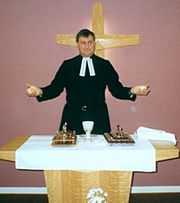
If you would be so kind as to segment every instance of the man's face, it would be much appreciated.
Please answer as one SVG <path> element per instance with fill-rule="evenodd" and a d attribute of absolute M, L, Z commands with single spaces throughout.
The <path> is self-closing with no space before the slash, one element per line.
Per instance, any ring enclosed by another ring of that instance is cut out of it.
<path fill-rule="evenodd" d="M 87 37 L 80 36 L 82 37 L 80 37 L 78 42 L 77 45 L 80 55 L 84 57 L 88 57 L 92 56 L 95 50 L 95 46 L 96 44 L 92 36 L 90 35 Z"/>

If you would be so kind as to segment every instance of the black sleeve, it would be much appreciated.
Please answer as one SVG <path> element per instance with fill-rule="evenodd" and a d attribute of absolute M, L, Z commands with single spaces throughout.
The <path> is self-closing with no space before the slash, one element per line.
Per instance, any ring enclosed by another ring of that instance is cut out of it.
<path fill-rule="evenodd" d="M 52 99 L 58 96 L 63 92 L 64 88 L 64 65 L 65 67 L 64 62 L 60 67 L 51 83 L 47 86 L 45 87 L 41 87 L 41 88 L 43 92 L 41 96 L 38 96 L 36 97 L 39 102 L 47 100 Z"/>
<path fill-rule="evenodd" d="M 109 90 L 114 97 L 119 99 L 130 100 L 134 101 L 136 99 L 136 95 L 135 95 L 130 92 L 131 88 L 132 87 L 124 87 L 122 83 L 119 81 L 119 77 L 117 73 L 114 68 L 109 61 L 107 61 L 108 65 L 108 67 L 107 72 L 108 70 L 107 78 L 108 76 L 107 81 L 108 81 L 107 84 Z"/>

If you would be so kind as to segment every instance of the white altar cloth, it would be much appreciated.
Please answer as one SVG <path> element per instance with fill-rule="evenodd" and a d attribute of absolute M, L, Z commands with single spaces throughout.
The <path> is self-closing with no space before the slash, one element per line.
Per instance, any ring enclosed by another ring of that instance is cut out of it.
<path fill-rule="evenodd" d="M 98 135 L 93 142 L 90 141 L 86 142 L 83 140 L 78 138 L 76 145 L 56 146 L 51 145 L 53 136 L 49 135 L 34 135 L 29 138 L 20 148 L 16 150 L 16 169 L 41 170 L 109 170 L 114 171 L 118 170 L 127 171 L 144 171 L 148 172 L 156 170 L 155 150 L 151 144 L 148 140 L 136 140 L 136 144 L 116 144 L 110 145 L 105 139 L 103 135 Z"/>

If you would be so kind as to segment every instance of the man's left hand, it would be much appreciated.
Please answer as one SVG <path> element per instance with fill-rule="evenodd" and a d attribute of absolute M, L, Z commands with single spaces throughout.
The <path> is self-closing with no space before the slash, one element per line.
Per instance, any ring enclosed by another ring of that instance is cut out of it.
<path fill-rule="evenodd" d="M 130 89 L 132 90 L 130 90 L 132 94 L 134 94 L 138 96 L 147 96 L 150 92 L 150 85 L 140 85 L 136 86 L 132 88 Z"/>

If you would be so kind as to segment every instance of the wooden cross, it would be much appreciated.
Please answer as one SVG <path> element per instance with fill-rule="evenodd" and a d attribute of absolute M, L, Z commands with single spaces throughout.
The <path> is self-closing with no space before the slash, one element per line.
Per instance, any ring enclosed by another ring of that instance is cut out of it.
<path fill-rule="evenodd" d="M 105 34 L 104 31 L 104 19 L 102 5 L 101 3 L 94 3 L 93 7 L 92 20 L 92 30 L 95 34 L 96 38 L 96 49 L 95 53 L 99 56 L 104 58 L 105 56 L 105 49 L 109 48 L 122 47 L 126 46 L 135 45 L 139 44 L 139 36 L 138 34 L 134 34 L 124 35 L 126 34 L 120 35 L 113 35 Z M 77 46 L 75 38 L 77 36 L 73 34 L 57 34 L 56 37 L 56 43 L 59 44 L 67 45 L 72 46 Z"/>

